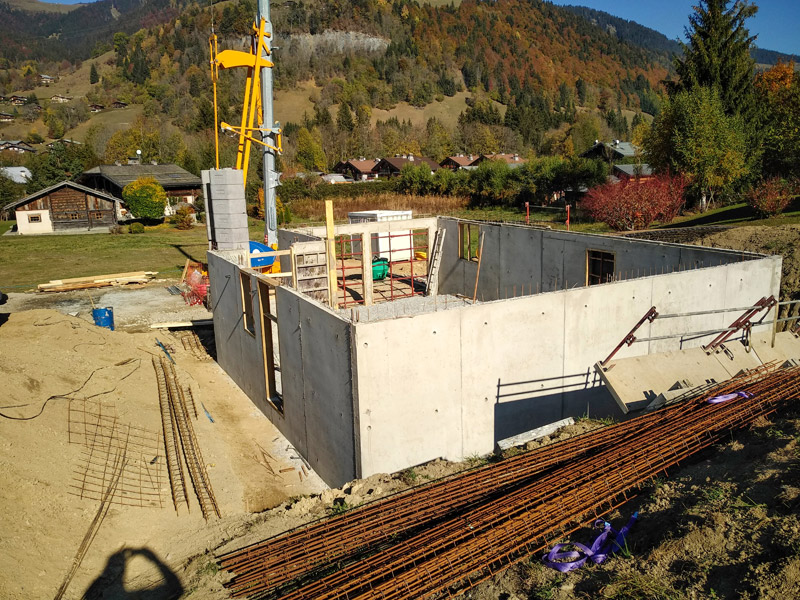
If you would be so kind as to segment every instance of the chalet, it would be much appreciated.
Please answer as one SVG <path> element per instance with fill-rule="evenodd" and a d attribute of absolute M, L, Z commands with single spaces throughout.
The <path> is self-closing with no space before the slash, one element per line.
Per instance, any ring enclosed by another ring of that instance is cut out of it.
<path fill-rule="evenodd" d="M 31 171 L 27 167 L 15 166 L 10 166 L 6 167 L 0 167 L 0 175 L 14 182 L 14 183 L 23 184 L 27 183 L 30 179 L 32 175 Z"/>
<path fill-rule="evenodd" d="M 0 122 L 10 122 L 14 121 L 15 118 L 13 114 L 2 112 L 0 112 Z"/>
<path fill-rule="evenodd" d="M 22 96 L 13 95 L 8 98 L 8 102 L 15 106 L 22 106 L 26 104 L 28 99 Z"/>
<path fill-rule="evenodd" d="M 53 95 L 50 100 L 55 103 L 66 103 L 72 101 L 73 98 L 64 96 L 62 95 Z"/>
<path fill-rule="evenodd" d="M 652 178 L 654 174 L 650 166 L 645 163 L 640 164 L 618 164 L 613 166 L 611 177 L 618 180 L 631 179 L 646 180 Z"/>
<path fill-rule="evenodd" d="M 521 158 L 519 154 L 503 153 L 496 153 L 492 154 L 481 154 L 470 166 L 476 166 L 487 160 L 491 160 L 504 162 L 512 168 L 516 168 L 528 162 L 527 159 Z"/>
<path fill-rule="evenodd" d="M 412 155 L 395 155 L 395 157 L 382 159 L 375 165 L 374 170 L 379 177 L 390 177 L 399 175 L 405 165 L 410 164 L 414 166 L 425 166 L 429 167 L 432 173 L 439 169 L 439 165 L 434 160 L 424 157 L 416 157 Z"/>
<path fill-rule="evenodd" d="M 109 106 L 114 109 L 120 109 L 125 108 L 129 105 L 127 103 L 120 101 L 115 101 Z"/>
<path fill-rule="evenodd" d="M 472 166 L 473 164 L 479 157 L 471 154 L 467 155 L 459 154 L 454 156 L 450 156 L 446 158 L 440 163 L 440 167 L 450 169 L 454 171 Z"/>
<path fill-rule="evenodd" d="M 377 158 L 373 159 L 368 159 L 361 157 L 358 159 L 352 159 L 345 161 L 341 161 L 334 166 L 333 171 L 338 174 L 349 178 L 353 181 L 364 181 L 373 179 L 377 179 L 378 176 L 375 170 L 376 165 L 381 161 Z"/>
<path fill-rule="evenodd" d="M 625 159 L 629 159 L 634 157 L 636 152 L 636 148 L 632 143 L 615 140 L 613 142 L 607 143 L 596 140 L 592 147 L 580 154 L 582 158 L 599 159 L 604 160 L 610 163 L 621 161 Z"/>
<path fill-rule="evenodd" d="M 56 82 L 57 78 L 44 74 L 40 74 L 39 77 L 40 83 L 43 85 L 48 86 L 52 83 Z"/>
<path fill-rule="evenodd" d="M 18 231 L 22 235 L 60 232 L 103 228 L 107 229 L 115 225 L 123 214 L 120 200 L 108 194 L 94 190 L 70 181 L 63 181 L 54 185 L 7 205 L 3 208 L 4 212 L 15 211 Z"/>
<path fill-rule="evenodd" d="M 62 139 L 51 142 L 46 145 L 47 148 L 52 149 L 55 145 L 60 144 L 67 146 L 82 145 L 82 142 L 66 138 L 62 138 Z"/>
<path fill-rule="evenodd" d="M 96 113 L 106 109 L 104 105 L 96 104 L 89 104 L 89 108 L 92 113 Z"/>
<path fill-rule="evenodd" d="M 35 149 L 29 144 L 21 140 L 0 140 L 0 152 L 7 151 L 18 153 L 23 153 L 27 152 L 36 153 Z"/>
<path fill-rule="evenodd" d="M 171 164 L 131 164 L 123 165 L 101 165 L 85 171 L 79 178 L 80 183 L 122 199 L 122 191 L 125 186 L 143 177 L 152 177 L 163 187 L 171 204 L 182 202 L 193 204 L 201 194 L 202 185 L 200 179 L 177 165 Z"/>

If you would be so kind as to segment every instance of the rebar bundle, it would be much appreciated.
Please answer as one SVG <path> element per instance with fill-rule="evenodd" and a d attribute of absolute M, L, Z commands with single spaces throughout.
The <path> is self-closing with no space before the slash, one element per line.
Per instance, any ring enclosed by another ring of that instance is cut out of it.
<path fill-rule="evenodd" d="M 643 484 L 785 403 L 800 398 L 800 368 L 779 369 L 773 363 L 729 380 L 696 399 L 440 481 L 425 485 L 224 555 L 219 564 L 235 575 L 226 585 L 234 597 L 310 599 L 422 598 L 438 593 L 459 594 L 518 561 L 544 549 L 551 541 L 582 527 L 588 517 L 597 518 L 623 503 Z M 723 402 L 707 401 L 732 392 L 747 392 Z"/>

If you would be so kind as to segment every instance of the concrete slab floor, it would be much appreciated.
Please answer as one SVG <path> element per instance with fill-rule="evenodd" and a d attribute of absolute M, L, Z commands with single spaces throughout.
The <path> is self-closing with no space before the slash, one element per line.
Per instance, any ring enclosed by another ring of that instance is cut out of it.
<path fill-rule="evenodd" d="M 142 286 L 125 286 L 63 292 L 41 292 L 9 293 L 5 304 L 0 305 L 0 313 L 14 313 L 29 310 L 47 308 L 92 321 L 92 300 L 96 307 L 111 307 L 114 311 L 115 328 L 130 332 L 149 331 L 152 323 L 209 319 L 213 316 L 203 305 L 188 306 L 181 295 L 172 295 L 164 288 L 179 284 L 178 280 L 159 279 Z"/>

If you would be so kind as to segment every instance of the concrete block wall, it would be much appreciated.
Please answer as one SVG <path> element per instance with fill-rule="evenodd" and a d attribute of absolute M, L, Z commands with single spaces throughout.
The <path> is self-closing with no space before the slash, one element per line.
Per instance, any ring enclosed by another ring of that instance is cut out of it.
<path fill-rule="evenodd" d="M 226 168 L 201 171 L 201 175 L 206 201 L 206 215 L 207 233 L 210 248 L 222 250 L 245 248 L 249 242 L 249 234 L 246 210 L 246 198 L 241 170 Z"/>

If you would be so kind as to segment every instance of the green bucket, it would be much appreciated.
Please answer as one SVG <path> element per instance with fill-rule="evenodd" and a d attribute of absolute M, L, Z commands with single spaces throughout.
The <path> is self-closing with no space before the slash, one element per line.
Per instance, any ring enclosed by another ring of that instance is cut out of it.
<path fill-rule="evenodd" d="M 372 275 L 373 281 L 380 281 L 386 278 L 388 274 L 389 270 L 389 262 L 388 258 L 374 257 L 372 263 Z"/>

